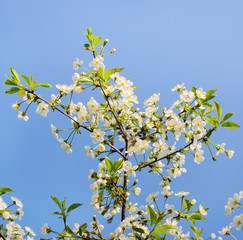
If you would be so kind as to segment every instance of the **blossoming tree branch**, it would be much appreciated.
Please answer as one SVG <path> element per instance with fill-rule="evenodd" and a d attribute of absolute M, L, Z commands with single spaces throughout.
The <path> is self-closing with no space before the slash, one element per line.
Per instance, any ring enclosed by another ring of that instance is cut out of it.
<path fill-rule="evenodd" d="M 70 119 L 71 123 L 65 131 L 51 124 L 51 132 L 67 153 L 72 153 L 72 142 L 85 131 L 89 133 L 92 140 L 92 146 L 84 146 L 87 156 L 97 159 L 97 169 L 91 169 L 87 179 L 92 180 L 90 187 L 93 192 L 90 203 L 99 214 L 92 217 L 90 224 L 83 222 L 70 225 L 68 219 L 70 212 L 83 205 L 77 202 L 66 207 L 66 200 L 62 201 L 52 195 L 52 199 L 57 205 L 58 210 L 53 213 L 63 220 L 63 231 L 58 232 L 54 226 L 50 226 L 46 223 L 41 229 L 42 235 L 49 235 L 45 239 L 118 239 L 122 240 L 149 239 L 189 239 L 198 240 L 202 239 L 203 228 L 197 228 L 197 222 L 206 220 L 208 208 L 203 206 L 194 199 L 190 199 L 189 192 L 181 191 L 175 194 L 170 187 L 172 181 L 187 171 L 184 167 L 185 161 L 194 160 L 195 164 L 200 164 L 205 160 L 204 155 L 205 150 L 209 151 L 215 162 L 218 154 L 226 154 L 229 158 L 233 157 L 234 151 L 225 148 L 225 143 L 219 144 L 212 142 L 211 137 L 220 128 L 236 129 L 240 126 L 229 120 L 233 113 L 222 114 L 221 106 L 214 99 L 216 90 L 210 90 L 206 92 L 201 88 L 193 87 L 190 91 L 182 84 L 175 87 L 172 91 L 177 92 L 179 97 L 169 108 L 163 107 L 159 104 L 160 96 L 159 92 L 145 100 L 143 110 L 136 106 L 138 102 L 133 82 L 121 75 L 123 68 L 106 69 L 104 62 L 104 57 L 115 52 L 115 48 L 105 53 L 108 40 L 93 36 L 91 29 L 87 29 L 86 35 L 88 42 L 84 46 L 86 50 L 90 51 L 92 59 L 87 68 L 77 57 L 72 66 L 76 71 L 72 78 L 73 82 L 69 85 L 56 85 L 57 91 L 48 99 L 44 99 L 38 92 L 39 87 L 53 87 L 47 83 L 37 83 L 33 76 L 18 75 L 14 69 L 10 68 L 11 76 L 3 83 L 11 87 L 5 93 L 10 94 L 17 93 L 22 99 L 11 106 L 18 111 L 17 118 L 28 121 L 31 109 L 35 108 L 36 113 L 46 117 L 50 110 Z M 0 227 L 0 240 L 18 239 L 34 240 L 35 232 L 29 227 L 23 228 L 19 222 L 23 214 L 23 204 L 18 198 L 11 196 L 12 203 L 8 205 L 6 200 L 0 197 L 0 216 L 2 223 Z M 139 199 L 144 205 L 139 205 L 137 201 L 142 187 L 137 176 L 140 171 L 155 174 L 158 178 L 158 192 L 150 193 L 145 200 Z M 233 231 L 243 229 L 243 214 L 235 215 L 230 224 L 208 237 L 214 239 L 220 234 L 235 239 Z M 242 207 L 243 190 L 228 200 L 225 210 L 227 216 Z M 101 103 L 92 96 L 87 104 L 73 101 L 74 94 L 82 95 L 91 89 L 101 96 Z M 103 218 L 113 227 L 113 231 L 107 234 L 98 219 Z M 3 187 L 0 191 L 1 195 L 14 191 L 9 188 Z M 180 203 L 177 207 L 170 203 L 171 198 L 178 198 Z M 183 231 L 186 223 L 190 231 Z M 113 222 L 115 218 L 119 220 L 119 225 L 114 224 L 117 220 Z"/>

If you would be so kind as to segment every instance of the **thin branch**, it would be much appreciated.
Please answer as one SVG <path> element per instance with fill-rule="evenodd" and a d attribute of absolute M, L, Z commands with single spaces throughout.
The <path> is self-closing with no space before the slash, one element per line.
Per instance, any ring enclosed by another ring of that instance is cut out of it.
<path fill-rule="evenodd" d="M 90 132 L 94 131 L 82 125 L 76 120 L 68 114 L 59 109 L 60 108 L 54 107 L 54 109 L 58 111 L 64 115 L 69 118 L 77 124 L 79 128 L 80 128 L 80 127 L 85 129 Z M 36 98 L 41 100 L 49 105 L 49 102 L 41 97 L 34 93 L 35 92 L 27 89 L 26 89 L 28 93 L 30 93 L 36 97 Z"/>
<path fill-rule="evenodd" d="M 107 143 L 107 145 L 114 149 L 117 153 L 119 153 L 125 160 L 126 158 L 126 156 L 118 149 L 113 145 L 109 143 Z"/>
<path fill-rule="evenodd" d="M 5 236 L 0 232 L 0 237 L 5 240 L 6 240 Z"/>
<path fill-rule="evenodd" d="M 119 127 L 123 134 L 125 138 L 125 140 L 128 140 L 127 134 L 124 128 L 124 127 L 117 118 L 116 114 L 115 113 L 115 112 L 110 104 L 109 100 L 106 94 L 105 93 L 105 92 L 102 86 L 100 78 L 98 78 L 99 80 L 99 84 L 103 94 L 104 94 L 105 98 L 105 99 L 107 102 L 110 108 L 111 112 L 112 112 L 114 117 L 115 117 L 117 124 L 118 122 Z"/>
<path fill-rule="evenodd" d="M 193 145 L 193 141 L 190 142 L 190 143 L 176 151 L 165 156 L 158 159 L 156 159 L 153 161 L 149 163 L 143 165 L 139 168 L 136 170 L 144 168 L 148 166 L 152 166 L 155 163 L 163 159 L 169 158 L 175 154 L 180 152 L 191 145 L 192 143 Z M 207 133 L 201 138 L 198 140 L 203 140 L 201 139 L 205 138 L 205 136 L 212 132 L 216 130 L 217 129 L 213 128 L 211 129 L 210 129 L 208 133 Z"/>

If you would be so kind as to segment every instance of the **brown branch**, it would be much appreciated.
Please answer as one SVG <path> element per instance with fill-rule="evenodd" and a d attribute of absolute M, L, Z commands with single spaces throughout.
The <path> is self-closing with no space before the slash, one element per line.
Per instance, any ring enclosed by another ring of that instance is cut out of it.
<path fill-rule="evenodd" d="M 80 128 L 80 127 L 85 129 L 90 132 L 94 131 L 82 125 L 76 120 L 68 114 L 59 109 L 60 108 L 54 107 L 54 109 L 58 111 L 62 114 L 69 118 L 73 121 L 78 125 L 78 128 Z M 34 91 L 26 89 L 28 93 L 30 93 L 35 96 L 35 98 L 39 99 L 48 104 L 49 106 L 49 102 L 41 97 L 34 93 Z"/>
<path fill-rule="evenodd" d="M 106 144 L 112 148 L 125 159 L 126 159 L 126 156 L 118 149 L 113 145 L 110 143 L 108 143 Z"/>
<path fill-rule="evenodd" d="M 5 240 L 6 240 L 5 236 L 0 232 L 0 237 Z"/>
<path fill-rule="evenodd" d="M 182 151 L 183 150 L 188 147 L 192 144 L 193 144 L 193 141 L 190 142 L 190 143 L 176 151 L 165 156 L 158 159 L 156 159 L 153 161 L 149 163 L 143 165 L 139 168 L 136 171 L 139 169 L 140 169 L 144 168 L 148 166 L 152 167 L 153 164 L 159 161 L 164 159 L 169 158 L 175 154 Z M 199 139 L 199 141 L 205 138 L 205 136 L 212 132 L 216 130 L 216 128 L 211 128 L 213 129 L 210 129 L 208 133 L 206 133 L 203 137 Z"/>
<path fill-rule="evenodd" d="M 106 102 L 107 102 L 112 113 L 115 118 L 117 123 L 118 123 L 119 127 L 122 132 L 124 136 L 126 141 L 128 141 L 127 133 L 126 132 L 124 128 L 124 127 L 117 118 L 117 117 L 114 110 L 113 109 L 106 94 L 105 93 L 105 92 L 102 86 L 100 78 L 98 78 L 99 82 L 99 87 L 101 88 L 102 92 L 104 95 Z"/>

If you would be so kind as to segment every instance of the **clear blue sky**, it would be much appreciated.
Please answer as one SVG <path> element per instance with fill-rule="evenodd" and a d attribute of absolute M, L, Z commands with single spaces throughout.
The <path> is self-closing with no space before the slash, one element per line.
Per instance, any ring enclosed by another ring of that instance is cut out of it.
<path fill-rule="evenodd" d="M 82 31 L 91 26 L 93 31 L 97 35 L 110 40 L 110 48 L 117 48 L 116 54 L 106 57 L 105 64 L 109 67 L 125 67 L 124 75 L 130 78 L 139 89 L 137 93 L 141 103 L 154 93 L 161 92 L 161 105 L 168 107 L 178 96 L 170 91 L 176 84 L 184 82 L 188 88 L 195 85 L 206 90 L 218 89 L 217 101 L 222 105 L 223 113 L 236 112 L 232 120 L 243 126 L 242 96 L 243 56 L 243 1 L 215 0 L 194 1 L 184 0 L 167 1 L 163 0 L 139 1 L 116 1 L 112 0 L 102 1 L 95 0 L 91 1 L 72 0 L 68 1 L 27 0 L 19 1 L 15 0 L 1 1 L 0 3 L 0 64 L 1 68 L 0 75 L 1 83 L 5 81 L 5 74 L 9 75 L 9 68 L 13 66 L 19 74 L 28 75 L 33 72 L 38 81 L 54 84 L 70 83 L 73 72 L 72 65 L 73 60 L 78 57 L 86 63 L 90 62 L 90 56 L 83 50 L 84 38 Z M 86 157 L 83 148 L 87 143 L 85 135 L 76 139 L 72 155 L 67 155 L 50 133 L 50 124 L 67 127 L 68 121 L 56 113 L 50 113 L 47 119 L 35 114 L 33 108 L 28 123 L 17 119 L 17 113 L 10 107 L 16 100 L 16 96 L 4 95 L 6 89 L 3 85 L 0 89 L 1 115 L 1 149 L 0 156 L 1 162 L 0 187 L 5 186 L 13 188 L 16 192 L 15 196 L 23 201 L 25 214 L 22 223 L 31 227 L 39 234 L 42 225 L 47 222 L 52 226 L 58 225 L 55 217 L 48 214 L 56 210 L 50 196 L 67 197 L 69 202 L 82 202 L 86 205 L 75 212 L 72 222 L 90 221 L 89 217 L 94 211 L 89 205 L 91 194 L 87 180 L 89 169 L 96 167 L 96 161 Z M 242 128 L 235 130 L 219 130 L 213 140 L 217 143 L 226 143 L 226 147 L 235 150 L 235 156 L 231 160 L 222 155 L 214 163 L 207 152 L 205 161 L 199 166 L 188 159 L 188 172 L 177 180 L 173 190 L 178 191 L 182 190 L 191 192 L 191 198 L 196 198 L 199 203 L 211 209 L 205 229 L 205 237 L 226 225 L 233 219 L 225 217 L 224 207 L 228 198 L 242 189 L 242 159 L 243 155 L 242 140 Z M 146 197 L 149 189 L 157 191 L 157 184 L 148 181 L 142 196 Z M 39 94 L 49 98 L 51 91 L 42 89 Z M 241 232 L 235 235 L 240 239 Z M 84 101 L 91 96 L 86 95 Z"/>

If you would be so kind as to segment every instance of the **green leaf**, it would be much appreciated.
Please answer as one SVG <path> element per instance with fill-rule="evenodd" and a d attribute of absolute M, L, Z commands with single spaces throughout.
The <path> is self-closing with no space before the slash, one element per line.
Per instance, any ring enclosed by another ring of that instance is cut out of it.
<path fill-rule="evenodd" d="M 61 203 L 59 199 L 53 196 L 51 196 L 52 200 L 58 205 L 61 211 L 63 210 Z"/>
<path fill-rule="evenodd" d="M 15 80 L 18 84 L 20 82 L 19 77 L 16 71 L 12 68 L 10 68 L 10 71 L 12 75 L 13 80 Z"/>
<path fill-rule="evenodd" d="M 23 75 L 20 75 L 20 76 L 26 83 L 30 85 L 31 81 L 30 80 L 27 76 Z"/>
<path fill-rule="evenodd" d="M 216 102 L 214 100 L 214 105 L 217 111 L 217 117 L 219 121 L 222 115 L 222 109 L 220 105 Z"/>
<path fill-rule="evenodd" d="M 33 80 L 30 84 L 31 89 L 34 90 L 35 90 L 35 87 L 39 86 L 37 85 L 39 84 L 34 81 Z"/>
<path fill-rule="evenodd" d="M 216 127 L 218 125 L 218 121 L 215 117 L 211 116 L 207 116 L 206 118 L 208 123 Z"/>
<path fill-rule="evenodd" d="M 218 90 L 216 89 L 211 89 L 213 90 L 209 90 L 206 94 L 206 99 L 209 97 L 213 95 L 213 93 L 214 93 Z"/>
<path fill-rule="evenodd" d="M 40 83 L 35 86 L 38 86 L 49 88 L 53 86 L 52 85 L 48 83 Z"/>
<path fill-rule="evenodd" d="M 205 217 L 198 213 L 194 213 L 188 218 L 198 220 L 206 220 L 206 218 Z"/>
<path fill-rule="evenodd" d="M 125 69 L 123 68 L 113 68 L 115 69 L 110 69 L 105 72 L 104 78 L 107 82 L 110 78 L 110 74 L 111 75 L 117 72 L 121 72 L 121 71 Z"/>
<path fill-rule="evenodd" d="M 224 122 L 231 117 L 234 113 L 235 112 L 230 112 L 226 114 L 223 118 L 220 123 L 223 123 Z"/>
<path fill-rule="evenodd" d="M 17 87 L 13 87 L 9 89 L 4 93 L 9 94 L 13 94 L 19 91 L 21 89 Z"/>
<path fill-rule="evenodd" d="M 216 89 L 211 89 L 213 90 L 209 90 L 206 95 L 206 98 L 202 101 L 203 103 L 208 101 L 214 98 L 216 96 L 212 94 L 218 90 Z"/>
<path fill-rule="evenodd" d="M 163 230 L 168 229 L 176 229 L 170 225 L 162 225 L 156 228 L 155 229 L 155 233 L 164 234 L 169 234 L 169 233 Z"/>
<path fill-rule="evenodd" d="M 93 40 L 95 46 L 99 45 L 102 41 L 102 38 L 100 37 L 94 37 Z"/>
<path fill-rule="evenodd" d="M 157 219 L 157 215 L 155 211 L 148 205 L 147 204 L 147 209 L 149 213 L 150 217 L 151 226 L 155 223 Z"/>
<path fill-rule="evenodd" d="M 114 162 L 113 166 L 113 170 L 115 174 L 120 168 L 121 168 L 123 163 L 123 159 L 121 159 L 119 160 Z"/>
<path fill-rule="evenodd" d="M 5 81 L 4 84 L 5 85 L 10 85 L 17 86 L 19 85 L 15 82 L 9 79 Z"/>
<path fill-rule="evenodd" d="M 160 215 L 159 215 L 156 221 L 155 226 L 156 226 L 161 223 L 161 221 L 164 217 L 166 215 L 162 214 Z"/>
<path fill-rule="evenodd" d="M 105 71 L 104 67 L 100 67 L 98 70 L 98 76 L 102 78 L 103 80 L 104 76 L 104 69 Z"/>
<path fill-rule="evenodd" d="M 239 125 L 233 122 L 229 121 L 230 122 L 224 122 L 226 123 L 222 124 L 222 128 L 223 127 L 230 129 L 236 129 L 240 127 Z"/>
<path fill-rule="evenodd" d="M 72 203 L 74 204 L 71 204 L 67 210 L 67 214 L 68 213 L 82 205 L 84 204 L 76 203 Z"/>
<path fill-rule="evenodd" d="M 193 226 L 189 226 L 192 230 L 195 235 L 197 234 L 197 228 Z"/>
<path fill-rule="evenodd" d="M 25 89 L 21 88 L 23 89 L 21 89 L 18 91 L 18 95 L 21 97 L 24 96 L 25 92 L 26 92 Z"/>
<path fill-rule="evenodd" d="M 61 215 L 62 217 L 63 214 L 56 211 L 50 214 L 55 215 Z"/>
<path fill-rule="evenodd" d="M 140 228 L 132 227 L 133 230 L 140 233 L 144 233 L 144 230 Z"/>
<path fill-rule="evenodd" d="M 74 233 L 68 232 L 63 232 L 59 235 L 62 237 L 72 237 L 76 238 L 77 237 Z"/>
<path fill-rule="evenodd" d="M 66 198 L 65 196 L 64 201 L 62 201 L 62 211 L 65 211 L 66 209 Z"/>
<path fill-rule="evenodd" d="M 162 229 L 177 229 L 173 227 L 174 226 L 168 225 L 161 225 L 157 228 Z"/>
<path fill-rule="evenodd" d="M 106 161 L 105 159 L 105 161 L 107 169 L 107 170 L 110 174 L 113 168 L 113 164 L 111 160 L 107 157 L 105 156 Z"/>
<path fill-rule="evenodd" d="M 88 35 L 92 35 L 92 33 L 91 26 L 90 28 L 86 28 L 87 30 Z"/>
<path fill-rule="evenodd" d="M 190 201 L 186 199 L 183 200 L 183 205 L 187 212 L 191 209 L 192 205 Z"/>
<path fill-rule="evenodd" d="M 153 233 L 152 236 L 157 240 L 164 240 L 164 238 L 159 235 L 155 233 Z M 165 234 L 167 234 L 166 232 Z"/>
<path fill-rule="evenodd" d="M 4 188 L 0 188 L 0 195 L 2 195 L 8 192 L 15 192 L 13 190 L 7 187 L 2 187 Z"/>
<path fill-rule="evenodd" d="M 88 226 L 88 225 L 89 224 L 85 223 L 80 226 L 79 227 L 79 234 L 82 235 L 82 232 L 85 231 Z"/>

